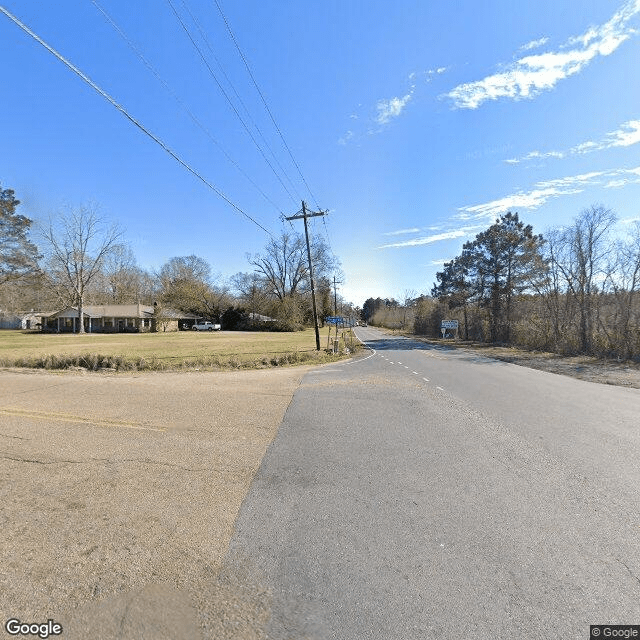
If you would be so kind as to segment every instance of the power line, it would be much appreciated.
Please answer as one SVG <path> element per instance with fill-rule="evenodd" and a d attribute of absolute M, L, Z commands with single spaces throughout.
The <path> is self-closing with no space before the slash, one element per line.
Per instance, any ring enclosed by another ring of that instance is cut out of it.
<path fill-rule="evenodd" d="M 236 116 L 240 121 L 247 133 L 267 164 L 291 199 L 295 202 L 296 200 L 290 192 L 258 143 L 244 120 L 238 111 L 203 54 L 200 48 L 193 38 L 189 30 L 175 8 L 171 0 L 166 0 L 171 8 L 176 18 L 180 24 L 208 70 L 213 79 L 232 109 Z"/>
<path fill-rule="evenodd" d="M 205 134 L 227 159 L 263 197 L 269 203 L 282 215 L 285 213 L 273 202 L 228 153 L 201 122 L 191 111 L 185 103 L 161 76 L 155 68 L 118 25 L 113 19 L 96 0 L 91 0 L 94 5 L 150 71 L 189 116 L 192 120 Z"/>
<path fill-rule="evenodd" d="M 296 194 L 301 199 L 293 182 L 280 162 L 257 123 L 254 121 L 248 108 L 245 104 L 225 70 L 222 64 L 216 55 L 204 30 L 185 0 L 181 0 L 182 4 L 186 10 L 199 32 L 201 37 L 221 72 L 247 117 L 248 120 L 255 129 L 262 142 L 270 154 L 278 168 Z"/>
<path fill-rule="evenodd" d="M 272 237 L 271 232 L 264 227 L 232 201 L 219 189 L 209 182 L 199 173 L 185 162 L 160 139 L 147 129 L 118 103 L 79 69 L 49 45 L 10 12 L 0 5 L 0 11 L 30 36 L 57 58 L 118 110 L 133 124 L 149 137 L 182 166 L 194 175 L 238 212 Z"/>
<path fill-rule="evenodd" d="M 256 89 L 269 116 L 281 139 L 285 148 L 289 155 L 308 191 L 315 203 L 317 208 L 321 209 L 305 178 L 286 141 L 269 107 L 263 94 L 239 45 L 218 0 L 214 0 L 220 14 L 226 26 L 228 32 L 239 54 Z"/>

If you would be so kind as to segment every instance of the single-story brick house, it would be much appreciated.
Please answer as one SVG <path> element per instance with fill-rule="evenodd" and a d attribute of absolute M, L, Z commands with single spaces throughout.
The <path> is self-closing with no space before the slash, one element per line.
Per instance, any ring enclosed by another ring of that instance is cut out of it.
<path fill-rule="evenodd" d="M 83 307 L 84 329 L 87 333 L 103 333 L 165 331 L 174 331 L 189 328 L 201 317 L 194 314 L 163 308 L 158 311 L 157 307 L 139 304 L 123 305 L 87 305 Z M 41 326 L 43 331 L 61 333 L 77 333 L 79 326 L 79 312 L 77 307 L 69 307 L 61 311 L 42 316 Z"/>

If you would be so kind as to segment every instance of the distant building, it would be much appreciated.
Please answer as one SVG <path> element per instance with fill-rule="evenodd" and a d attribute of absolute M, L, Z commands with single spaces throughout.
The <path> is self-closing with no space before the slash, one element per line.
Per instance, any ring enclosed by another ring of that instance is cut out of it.
<path fill-rule="evenodd" d="M 44 312 L 31 311 L 27 313 L 8 313 L 0 311 L 0 329 L 14 329 L 32 330 L 41 329 L 42 317 L 49 315 Z"/>
<path fill-rule="evenodd" d="M 249 313 L 248 315 L 249 319 L 253 321 L 268 322 L 273 322 L 275 319 L 268 316 L 263 315 L 255 313 Z"/>

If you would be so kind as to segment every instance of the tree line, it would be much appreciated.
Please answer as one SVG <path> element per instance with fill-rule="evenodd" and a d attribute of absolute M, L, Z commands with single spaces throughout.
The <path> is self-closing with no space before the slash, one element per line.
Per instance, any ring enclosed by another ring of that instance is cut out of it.
<path fill-rule="evenodd" d="M 226 278 L 215 272 L 206 260 L 195 255 L 173 257 L 156 270 L 147 270 L 138 266 L 134 253 L 125 241 L 123 230 L 106 220 L 94 207 L 80 206 L 52 216 L 47 223 L 36 227 L 31 219 L 18 213 L 19 202 L 12 189 L 3 189 L 0 184 L 0 313 L 17 313 L 31 310 L 52 311 L 71 306 L 80 311 L 89 304 L 147 304 L 188 312 L 221 323 L 228 329 L 299 330 L 312 323 L 309 274 L 305 239 L 301 234 L 284 231 L 278 236 L 271 237 L 262 252 L 246 255 L 250 270 Z M 311 244 L 315 286 L 320 318 L 334 313 L 333 277 L 341 274 L 340 264 L 321 237 L 313 237 Z"/>
<path fill-rule="evenodd" d="M 603 205 L 594 205 L 583 210 L 566 226 L 549 230 L 545 235 L 534 233 L 531 225 L 525 225 L 516 213 L 506 213 L 487 229 L 463 245 L 461 253 L 443 265 L 429 294 L 406 299 L 402 305 L 394 300 L 369 299 L 363 306 L 364 320 L 407 329 L 406 316 L 410 318 L 416 333 L 438 338 L 442 319 L 459 320 L 459 337 L 466 340 L 513 345 L 565 354 L 587 354 L 624 359 L 640 358 L 640 224 L 629 225 L 627 237 L 615 236 L 616 215 Z"/>

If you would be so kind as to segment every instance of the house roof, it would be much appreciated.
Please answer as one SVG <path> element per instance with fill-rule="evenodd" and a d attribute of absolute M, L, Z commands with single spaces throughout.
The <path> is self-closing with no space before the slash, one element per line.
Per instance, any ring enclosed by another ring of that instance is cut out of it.
<path fill-rule="evenodd" d="M 133 318 L 150 319 L 154 317 L 154 307 L 149 305 L 133 304 L 126 305 L 87 305 L 83 307 L 83 315 L 90 318 Z M 197 319 L 202 317 L 194 314 L 166 308 L 162 308 L 162 315 L 167 318 L 176 319 Z M 63 310 L 49 314 L 41 314 L 44 316 L 63 318 L 78 318 L 78 307 L 69 307 Z"/>
<path fill-rule="evenodd" d="M 87 305 L 83 307 L 83 314 L 88 317 L 95 318 L 106 317 L 129 318 L 153 318 L 153 307 L 147 305 L 131 304 L 129 305 Z M 53 317 L 67 318 L 78 317 L 78 307 L 69 307 L 53 314 Z"/>

